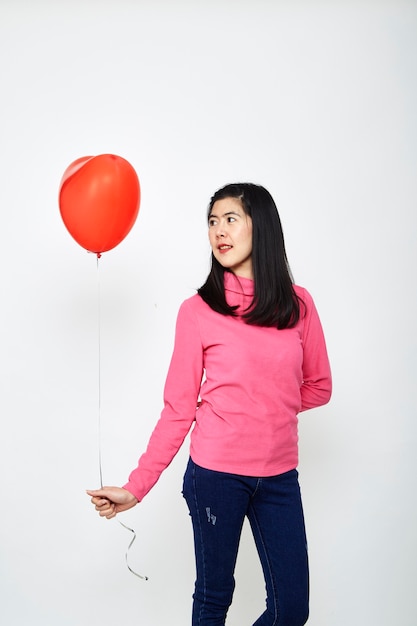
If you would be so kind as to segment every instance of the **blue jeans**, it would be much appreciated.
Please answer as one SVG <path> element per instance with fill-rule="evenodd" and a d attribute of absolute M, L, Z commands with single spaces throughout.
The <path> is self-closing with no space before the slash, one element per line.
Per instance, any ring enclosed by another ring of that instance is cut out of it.
<path fill-rule="evenodd" d="M 193 525 L 197 576 L 193 598 L 192 626 L 224 626 L 228 609 L 231 604 L 235 585 L 234 573 L 242 527 L 246 515 L 250 523 L 265 578 L 267 597 L 265 611 L 252 626 L 303 626 L 308 618 L 309 583 L 307 548 L 304 521 L 297 470 L 293 470 L 277 476 L 264 478 L 250 477 L 208 470 L 198 466 L 190 459 L 184 476 L 183 493 L 189 509 Z"/>

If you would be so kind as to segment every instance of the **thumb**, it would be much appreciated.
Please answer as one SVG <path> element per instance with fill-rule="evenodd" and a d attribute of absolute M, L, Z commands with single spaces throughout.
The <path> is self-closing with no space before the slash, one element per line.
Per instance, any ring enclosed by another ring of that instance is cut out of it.
<path fill-rule="evenodd" d="M 99 488 L 101 489 L 90 490 L 86 490 L 86 493 L 87 495 L 95 497 L 96 496 L 100 496 L 105 497 L 106 491 L 104 488 Z"/>

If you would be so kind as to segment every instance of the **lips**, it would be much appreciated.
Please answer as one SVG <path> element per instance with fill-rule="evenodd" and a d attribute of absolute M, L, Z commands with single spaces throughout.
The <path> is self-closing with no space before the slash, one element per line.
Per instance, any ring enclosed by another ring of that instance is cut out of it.
<path fill-rule="evenodd" d="M 220 252 L 226 252 L 232 248 L 232 245 L 222 244 L 218 246 L 219 253 Z"/>

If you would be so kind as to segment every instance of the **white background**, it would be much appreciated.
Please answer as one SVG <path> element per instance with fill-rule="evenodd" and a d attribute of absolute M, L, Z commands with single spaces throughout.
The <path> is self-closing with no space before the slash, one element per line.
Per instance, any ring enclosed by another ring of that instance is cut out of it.
<path fill-rule="evenodd" d="M 151 577 L 147 583 L 136 579 L 126 568 L 123 555 L 132 536 L 117 523 L 98 519 L 84 490 L 98 486 L 98 281 L 101 289 L 101 428 L 104 483 L 123 484 L 138 458 L 159 415 L 178 305 L 204 281 L 210 264 L 204 213 L 211 194 L 225 183 L 243 180 L 264 184 L 278 203 L 295 280 L 313 294 L 325 329 L 334 377 L 334 395 L 330 405 L 301 415 L 300 472 L 308 530 L 311 565 L 311 626 L 415 626 L 416 564 L 416 190 L 417 138 L 416 125 L 417 3 L 411 0 L 374 1 L 158 0 L 80 1 L 0 0 L 1 114 L 0 118 L 1 304 L 1 406 L 0 465 L 1 487 L 0 621 L 7 626 L 189 625 L 194 569 L 190 521 L 180 491 L 187 454 L 186 445 L 143 503 L 122 517 L 139 535 L 130 553 L 132 566 Z M 60 179 L 67 166 L 78 157 L 106 153 L 120 154 L 134 165 L 143 187 L 140 214 L 132 232 L 117 248 L 103 255 L 99 264 L 70 237 L 60 218 L 57 199 Z M 236 575 L 237 588 L 228 626 L 249 626 L 264 609 L 264 585 L 249 531 L 245 526 Z"/>

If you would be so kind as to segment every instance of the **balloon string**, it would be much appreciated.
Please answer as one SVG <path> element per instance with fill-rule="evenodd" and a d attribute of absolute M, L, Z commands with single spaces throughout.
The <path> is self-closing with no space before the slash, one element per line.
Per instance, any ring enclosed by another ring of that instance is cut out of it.
<path fill-rule="evenodd" d="M 98 453 L 99 471 L 100 485 L 103 489 L 102 456 L 102 439 L 101 434 L 102 430 L 101 425 L 102 420 L 101 417 L 101 297 L 99 264 L 100 254 L 97 254 L 97 292 L 98 300 L 97 304 L 98 322 L 98 440 Z M 126 551 L 125 556 L 126 564 L 129 571 L 134 575 L 142 580 L 148 581 L 148 577 L 141 575 L 135 571 L 133 569 L 129 564 L 128 555 L 131 548 L 136 539 L 136 532 L 131 528 L 123 523 L 119 520 L 117 520 L 121 526 L 133 534 L 133 537 L 130 542 Z"/>
<path fill-rule="evenodd" d="M 98 439 L 99 437 L 98 446 L 98 455 L 99 469 L 100 487 L 103 488 L 102 458 L 101 425 L 101 303 L 100 282 L 99 261 L 100 255 L 97 253 L 97 303 L 98 325 Z"/>
<path fill-rule="evenodd" d="M 118 520 L 120 525 L 124 527 L 124 528 L 132 533 L 133 533 L 133 537 L 130 542 L 126 551 L 125 556 L 126 564 L 128 569 L 132 574 L 141 579 L 146 581 L 150 579 L 146 576 L 140 575 L 140 574 L 133 570 L 129 563 L 128 556 L 131 547 L 135 541 L 136 539 L 136 532 L 131 528 L 123 523 L 119 520 Z"/>

